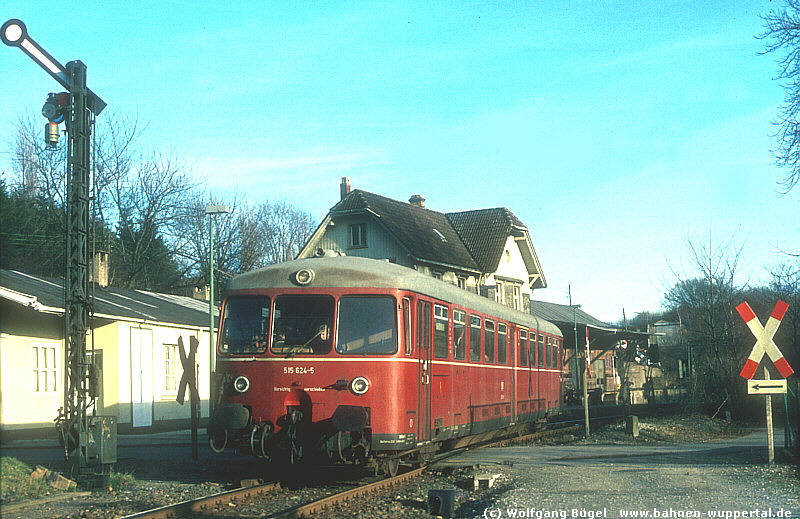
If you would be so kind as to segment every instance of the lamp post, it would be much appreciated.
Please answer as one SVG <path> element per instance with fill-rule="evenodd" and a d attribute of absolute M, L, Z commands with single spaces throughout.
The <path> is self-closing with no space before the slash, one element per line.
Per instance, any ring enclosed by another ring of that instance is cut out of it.
<path fill-rule="evenodd" d="M 225 205 L 207 205 L 205 209 L 205 214 L 209 216 L 209 318 L 210 322 L 209 335 L 210 356 L 209 387 L 209 417 L 211 417 L 213 401 L 213 375 L 215 371 L 215 344 L 214 321 L 214 242 L 215 227 L 214 224 L 217 214 L 230 214 L 230 208 Z"/>
<path fill-rule="evenodd" d="M 578 372 L 580 371 L 579 353 L 577 331 L 577 309 L 581 308 L 580 304 L 572 305 L 571 288 L 568 284 L 569 306 L 573 311 L 573 324 L 575 373 L 575 386 L 582 386 L 585 426 L 585 435 L 587 438 L 590 434 L 589 415 L 587 378 L 588 364 L 590 357 L 588 353 L 589 344 L 587 335 L 586 347 L 587 351 L 586 358 L 586 365 L 579 378 Z M 585 332 L 588 334 L 588 324 Z"/>

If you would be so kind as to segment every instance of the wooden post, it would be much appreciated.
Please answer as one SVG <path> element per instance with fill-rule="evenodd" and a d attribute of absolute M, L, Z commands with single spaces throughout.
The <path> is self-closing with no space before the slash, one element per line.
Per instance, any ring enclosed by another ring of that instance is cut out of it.
<path fill-rule="evenodd" d="M 766 394 L 766 417 L 768 441 L 768 460 L 769 464 L 774 464 L 775 460 L 774 449 L 774 435 L 773 428 L 772 405 L 772 399 L 771 394 Z M 764 376 L 765 380 L 770 380 L 770 374 L 768 368 L 764 365 Z"/>

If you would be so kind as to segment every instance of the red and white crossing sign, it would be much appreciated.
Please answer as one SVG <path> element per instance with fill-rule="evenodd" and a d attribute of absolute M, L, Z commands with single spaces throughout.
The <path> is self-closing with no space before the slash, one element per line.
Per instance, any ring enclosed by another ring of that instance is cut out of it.
<path fill-rule="evenodd" d="M 769 356 L 780 373 L 785 379 L 794 373 L 787 361 L 774 342 L 773 338 L 790 304 L 778 300 L 765 326 L 763 326 L 747 302 L 742 303 L 735 308 L 747 325 L 757 340 L 740 374 L 743 378 L 752 379 L 765 353 Z"/>

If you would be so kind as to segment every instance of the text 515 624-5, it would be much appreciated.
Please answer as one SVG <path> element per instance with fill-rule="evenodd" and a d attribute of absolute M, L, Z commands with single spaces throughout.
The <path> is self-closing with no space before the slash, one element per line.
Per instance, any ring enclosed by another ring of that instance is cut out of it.
<path fill-rule="evenodd" d="M 314 367 L 292 366 L 286 366 L 282 369 L 284 374 L 314 374 Z"/>

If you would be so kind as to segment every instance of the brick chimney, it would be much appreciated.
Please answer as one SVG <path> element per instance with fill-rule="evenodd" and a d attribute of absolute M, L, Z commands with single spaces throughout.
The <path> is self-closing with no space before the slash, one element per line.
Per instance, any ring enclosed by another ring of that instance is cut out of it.
<path fill-rule="evenodd" d="M 425 208 L 425 200 L 424 196 L 417 194 L 410 196 L 409 203 L 413 206 L 419 207 L 421 208 Z"/>
<path fill-rule="evenodd" d="M 106 288 L 109 284 L 109 253 L 102 251 L 96 251 L 93 255 L 91 263 L 91 268 L 89 274 L 89 281 L 95 283 L 100 287 Z"/>
<path fill-rule="evenodd" d="M 349 194 L 351 189 L 350 184 L 350 179 L 347 177 L 342 177 L 340 187 L 340 200 L 342 200 Z"/>

